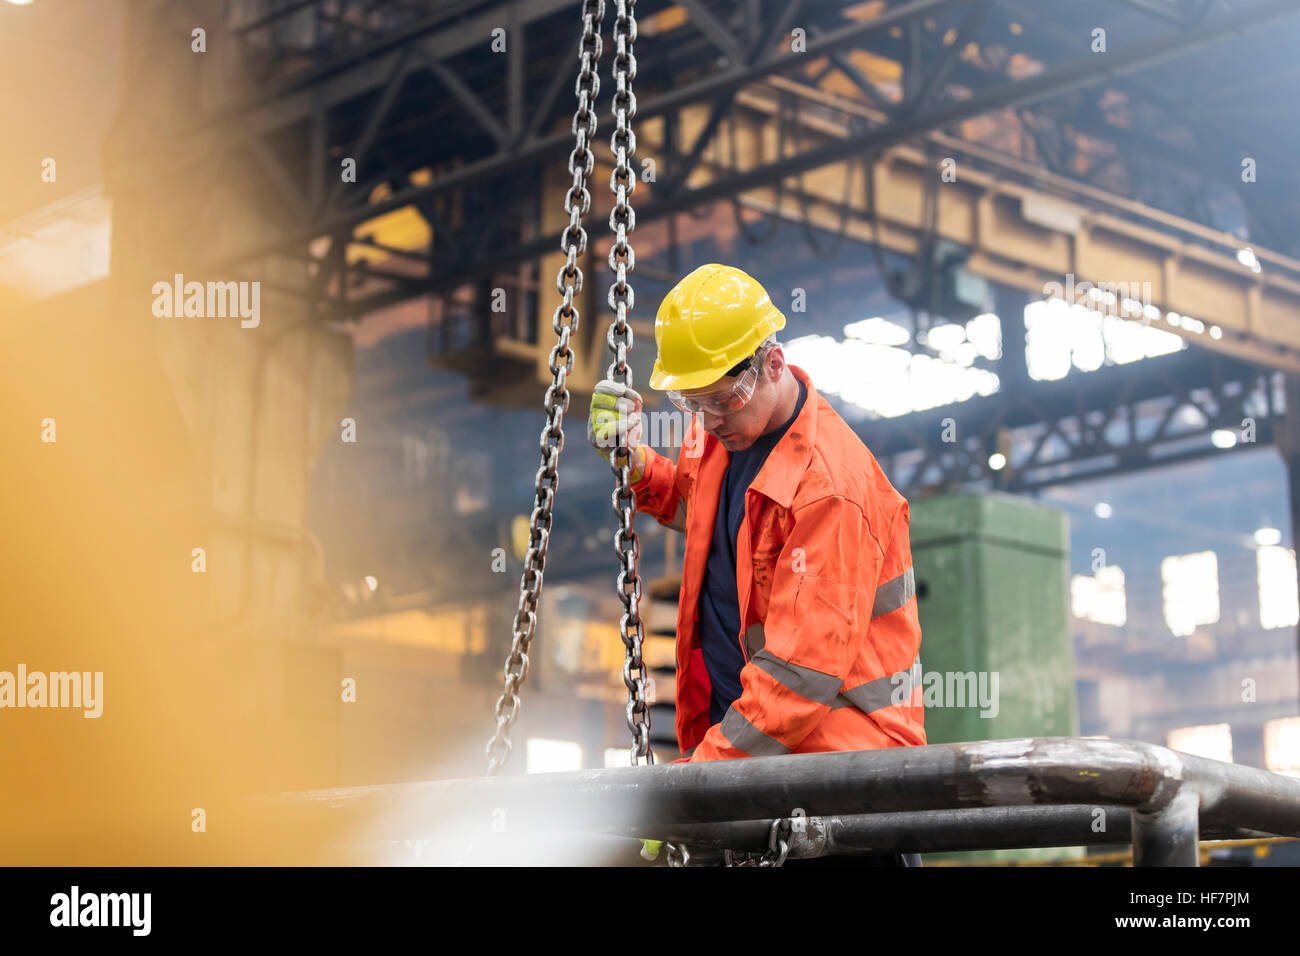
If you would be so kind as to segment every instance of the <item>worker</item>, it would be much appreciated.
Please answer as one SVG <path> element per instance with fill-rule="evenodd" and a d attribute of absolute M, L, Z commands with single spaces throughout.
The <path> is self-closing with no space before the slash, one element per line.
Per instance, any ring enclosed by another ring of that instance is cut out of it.
<path fill-rule="evenodd" d="M 662 301 L 655 322 L 656 359 L 649 382 L 689 416 L 676 461 L 642 443 L 642 397 L 632 389 L 607 379 L 594 389 L 588 426 L 589 440 L 609 459 L 619 437 L 627 448 L 637 510 L 686 535 L 677 622 L 676 735 L 685 760 L 699 761 L 799 753 L 924 745 L 919 626 L 910 551 L 908 502 L 890 483 L 871 452 L 815 388 L 807 372 L 789 363 L 775 336 L 786 320 L 757 280 L 735 267 L 708 263 L 683 278 Z"/>

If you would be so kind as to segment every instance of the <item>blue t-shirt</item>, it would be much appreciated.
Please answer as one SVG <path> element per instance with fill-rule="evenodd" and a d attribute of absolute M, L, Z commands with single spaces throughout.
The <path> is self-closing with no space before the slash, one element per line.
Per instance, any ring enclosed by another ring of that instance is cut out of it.
<path fill-rule="evenodd" d="M 756 440 L 750 448 L 732 454 L 723 478 L 713 536 L 702 583 L 698 617 L 700 645 L 711 684 L 710 721 L 717 724 L 742 692 L 740 673 L 746 661 L 740 643 L 741 622 L 736 575 L 736 544 L 744 513 L 746 492 L 772 450 L 793 423 L 803 406 L 807 393 L 806 387 L 799 381 L 799 397 L 794 411 L 784 425 Z"/>

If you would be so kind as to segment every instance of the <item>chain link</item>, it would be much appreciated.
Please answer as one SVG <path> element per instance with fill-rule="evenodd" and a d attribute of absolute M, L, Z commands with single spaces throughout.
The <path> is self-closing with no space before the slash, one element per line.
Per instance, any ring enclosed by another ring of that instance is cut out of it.
<path fill-rule="evenodd" d="M 739 854 L 729 849 L 723 852 L 726 867 L 783 867 L 789 852 L 793 828 L 792 820 L 787 817 L 773 820 L 769 833 L 769 848 L 761 853 L 744 852 Z"/>
<path fill-rule="evenodd" d="M 615 199 L 609 221 L 615 237 L 607 259 L 614 278 L 606 298 L 615 315 L 607 334 L 607 343 L 614 357 L 606 376 L 631 388 L 632 374 L 627 361 L 634 340 L 627 316 L 634 306 L 634 295 L 627 276 L 635 268 L 635 256 L 628 236 L 635 227 L 635 215 L 630 202 L 638 178 L 630 163 L 635 150 L 635 137 L 631 125 L 637 107 L 632 85 L 637 72 L 633 47 L 637 34 L 634 0 L 616 0 L 613 67 L 615 89 L 611 103 L 616 125 L 610 141 L 614 162 L 610 183 Z M 626 651 L 622 676 L 629 695 L 625 718 L 632 737 L 631 764 L 654 763 L 650 742 L 650 715 L 647 699 L 648 674 L 642 655 L 644 631 L 639 609 L 641 583 L 638 573 L 638 539 L 633 527 L 635 495 L 631 487 L 631 460 L 628 445 L 620 443 L 610 457 L 617 483 L 611 501 L 619 523 L 613 539 L 620 565 L 616 589 L 624 609 L 618 629 Z"/>
<path fill-rule="evenodd" d="M 582 289 L 583 275 L 577 261 L 587 248 L 587 234 L 582 225 L 583 216 L 590 210 L 591 198 L 586 184 L 595 164 L 591 146 L 598 125 L 594 106 L 599 90 L 598 62 L 602 51 L 600 28 L 605 12 L 605 0 L 584 0 L 582 11 L 583 32 L 579 47 L 580 71 L 574 87 L 578 102 L 572 125 L 576 143 L 567 163 L 573 179 L 563 201 L 570 222 L 561 234 L 560 247 L 567 257 L 557 276 L 557 288 L 563 298 L 552 319 L 557 341 L 550 353 L 549 365 L 553 378 L 543 397 L 547 418 L 540 436 L 541 463 L 534 482 L 536 495 L 530 522 L 530 537 L 525 559 L 511 650 L 504 669 L 504 691 L 496 706 L 496 731 L 486 747 L 490 776 L 499 772 L 511 753 L 510 729 L 519 714 L 519 692 L 529 667 L 528 651 L 535 632 L 558 478 L 558 459 L 564 443 L 563 418 L 570 402 L 566 382 L 575 360 L 569 344 L 579 325 L 579 312 L 573 300 Z"/>

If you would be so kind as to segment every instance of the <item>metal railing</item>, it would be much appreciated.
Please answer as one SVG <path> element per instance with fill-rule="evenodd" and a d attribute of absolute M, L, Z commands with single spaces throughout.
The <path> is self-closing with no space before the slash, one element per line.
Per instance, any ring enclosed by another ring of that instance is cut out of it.
<path fill-rule="evenodd" d="M 1262 770 L 1206 759 L 1138 741 L 1079 738 L 1024 738 L 902 748 L 414 783 L 283 794 L 264 805 L 318 845 L 424 841 L 433 845 L 457 845 L 470 855 L 475 841 L 516 847 L 523 856 L 529 840 L 570 840 L 595 846 L 612 838 L 669 840 L 689 846 L 694 863 L 720 862 L 723 850 L 750 851 L 766 847 L 773 820 L 792 820 L 789 857 L 1132 843 L 1135 866 L 1196 866 L 1200 840 L 1272 835 L 1300 836 L 1300 780 Z"/>

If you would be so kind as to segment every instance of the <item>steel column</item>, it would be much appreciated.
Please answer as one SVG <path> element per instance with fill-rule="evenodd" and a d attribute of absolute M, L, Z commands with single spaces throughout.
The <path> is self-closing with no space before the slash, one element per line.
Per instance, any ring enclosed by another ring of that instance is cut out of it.
<path fill-rule="evenodd" d="M 1275 432 L 1275 442 L 1286 466 L 1291 527 L 1292 549 L 1300 548 L 1300 376 L 1288 374 L 1284 380 L 1284 407 L 1282 420 Z M 1300 645 L 1300 623 L 1296 630 L 1298 647 Z M 1300 584 L 1300 561 L 1297 561 L 1298 586 Z"/>

